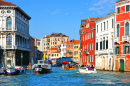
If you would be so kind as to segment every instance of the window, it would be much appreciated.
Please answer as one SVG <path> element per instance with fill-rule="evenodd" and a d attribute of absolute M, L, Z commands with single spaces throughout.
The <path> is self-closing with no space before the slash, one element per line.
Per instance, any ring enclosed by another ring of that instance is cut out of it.
<path fill-rule="evenodd" d="M 108 20 L 107 22 L 107 30 L 108 28 Z"/>
<path fill-rule="evenodd" d="M 91 43 L 90 45 L 90 51 L 91 49 Z"/>
<path fill-rule="evenodd" d="M 12 45 L 12 39 L 11 34 L 8 34 L 6 40 L 7 45 Z"/>
<path fill-rule="evenodd" d="M 90 40 L 91 38 L 91 32 L 90 34 Z"/>
<path fill-rule="evenodd" d="M 92 62 L 95 62 L 93 61 L 94 59 L 92 54 L 92 56 Z"/>
<path fill-rule="evenodd" d="M 129 52 L 130 47 L 129 49 L 130 46 L 124 46 L 124 50 L 123 48 L 124 54 L 129 54 L 130 50 Z"/>
<path fill-rule="evenodd" d="M 117 54 L 121 54 L 118 52 L 120 52 L 120 48 L 118 46 L 117 49 Z"/>
<path fill-rule="evenodd" d="M 130 5 L 126 5 L 126 12 L 130 11 Z"/>
<path fill-rule="evenodd" d="M 11 51 L 7 51 L 7 56 L 12 56 L 12 52 Z"/>
<path fill-rule="evenodd" d="M 102 50 L 102 40 L 100 43 L 100 50 Z"/>
<path fill-rule="evenodd" d="M 98 24 L 97 26 L 97 34 L 98 32 Z"/>
<path fill-rule="evenodd" d="M 83 37 L 83 42 L 84 40 L 84 35 Z"/>
<path fill-rule="evenodd" d="M 106 40 L 106 49 L 108 49 L 108 40 Z M 113 43 L 112 42 L 112 44 L 113 44 Z"/>
<path fill-rule="evenodd" d="M 125 36 L 129 36 L 129 24 L 128 21 L 125 25 Z"/>
<path fill-rule="evenodd" d="M 91 55 L 90 57 L 90 63 L 91 61 Z"/>
<path fill-rule="evenodd" d="M 112 20 L 112 29 L 114 25 L 114 23 L 113 18 Z"/>
<path fill-rule="evenodd" d="M 93 31 L 92 33 L 92 39 L 93 37 Z"/>
<path fill-rule="evenodd" d="M 105 21 L 104 23 L 104 31 L 105 29 Z"/>
<path fill-rule="evenodd" d="M 8 17 L 6 21 L 6 25 L 7 29 L 11 29 L 12 25 L 12 21 L 11 17 Z"/>
<path fill-rule="evenodd" d="M 86 34 L 85 36 L 85 41 L 86 39 Z"/>
<path fill-rule="evenodd" d="M 103 40 L 103 49 L 105 49 L 105 40 Z"/>
<path fill-rule="evenodd" d="M 11 13 L 11 11 L 7 11 L 7 13 Z"/>
<path fill-rule="evenodd" d="M 118 23 L 117 28 L 117 37 L 119 37 L 119 33 L 120 25 Z"/>
<path fill-rule="evenodd" d="M 98 41 L 96 44 L 96 50 L 98 50 Z"/>
<path fill-rule="evenodd" d="M 92 44 L 92 51 L 93 49 L 93 42 Z"/>
<path fill-rule="evenodd" d="M 102 30 L 102 22 L 101 24 L 101 32 Z"/>
<path fill-rule="evenodd" d="M 40 42 L 38 42 L 38 45 L 40 45 Z"/>
<path fill-rule="evenodd" d="M 118 7 L 117 10 L 117 14 L 121 13 L 120 12 L 120 7 Z"/>

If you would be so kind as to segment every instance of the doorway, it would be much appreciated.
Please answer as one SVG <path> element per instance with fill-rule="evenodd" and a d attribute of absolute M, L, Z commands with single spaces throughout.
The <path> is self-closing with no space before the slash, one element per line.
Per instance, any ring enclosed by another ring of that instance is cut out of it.
<path fill-rule="evenodd" d="M 120 59 L 120 67 L 119 71 L 124 71 L 124 60 L 122 59 Z"/>

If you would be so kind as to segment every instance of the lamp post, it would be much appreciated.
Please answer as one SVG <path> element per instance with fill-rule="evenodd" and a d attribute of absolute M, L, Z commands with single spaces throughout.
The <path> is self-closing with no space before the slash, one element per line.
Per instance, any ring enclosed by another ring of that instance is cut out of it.
<path fill-rule="evenodd" d="M 23 53 L 21 53 L 21 68 L 22 66 L 22 65 Z"/>
<path fill-rule="evenodd" d="M 4 49 L 3 55 L 4 55 L 3 57 L 4 61 L 4 68 L 6 63 L 5 62 L 5 55 L 6 50 Z"/>

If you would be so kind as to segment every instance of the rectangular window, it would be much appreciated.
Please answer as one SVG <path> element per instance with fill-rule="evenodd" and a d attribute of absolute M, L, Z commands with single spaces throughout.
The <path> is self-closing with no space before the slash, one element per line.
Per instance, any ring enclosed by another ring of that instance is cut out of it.
<path fill-rule="evenodd" d="M 90 45 L 90 51 L 91 49 L 91 43 Z"/>
<path fill-rule="evenodd" d="M 91 61 L 91 55 L 90 57 L 90 63 Z"/>
<path fill-rule="evenodd" d="M 129 46 L 126 46 L 126 54 L 129 54 Z"/>
<path fill-rule="evenodd" d="M 98 32 L 98 24 L 97 26 L 97 34 Z"/>
<path fill-rule="evenodd" d="M 121 48 L 117 47 L 117 54 L 120 54 L 120 49 Z"/>
<path fill-rule="evenodd" d="M 102 40 L 100 43 L 100 50 L 102 50 Z"/>
<path fill-rule="evenodd" d="M 105 29 L 105 21 L 104 23 L 104 31 Z"/>
<path fill-rule="evenodd" d="M 96 50 L 98 50 L 98 41 L 96 44 Z"/>
<path fill-rule="evenodd" d="M 113 25 L 114 22 L 112 18 L 112 29 L 114 24 Z"/>
<path fill-rule="evenodd" d="M 94 59 L 92 54 L 92 56 L 92 62 L 95 62 L 93 61 Z"/>
<path fill-rule="evenodd" d="M 84 35 L 83 37 L 83 42 L 84 40 Z"/>
<path fill-rule="evenodd" d="M 108 28 L 108 20 L 107 22 L 107 30 Z"/>
<path fill-rule="evenodd" d="M 93 42 L 92 44 L 92 51 L 93 49 Z"/>
<path fill-rule="evenodd" d="M 130 5 L 126 5 L 126 12 L 129 12 L 130 10 Z"/>
<path fill-rule="evenodd" d="M 93 37 L 93 31 L 92 33 L 92 39 Z"/>
<path fill-rule="evenodd" d="M 120 7 L 118 7 L 117 10 L 117 14 L 121 13 L 120 12 Z"/>
<path fill-rule="evenodd" d="M 103 42 L 103 49 L 105 49 L 105 39 Z"/>
<path fill-rule="evenodd" d="M 106 40 L 106 49 L 108 49 L 108 40 Z"/>
<path fill-rule="evenodd" d="M 102 22 L 101 24 L 101 32 L 102 30 Z"/>
<path fill-rule="evenodd" d="M 91 32 L 90 34 L 90 40 L 91 38 Z"/>

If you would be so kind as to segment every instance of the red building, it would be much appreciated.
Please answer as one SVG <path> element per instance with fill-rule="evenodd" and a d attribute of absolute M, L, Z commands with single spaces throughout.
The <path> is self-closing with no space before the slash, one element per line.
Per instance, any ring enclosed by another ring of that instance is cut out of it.
<path fill-rule="evenodd" d="M 129 31 L 130 25 L 130 1 L 128 0 L 121 0 L 117 1 L 115 5 L 116 5 L 116 22 L 115 37 L 115 70 L 118 71 L 130 71 L 130 29 Z"/>
<path fill-rule="evenodd" d="M 85 26 L 83 30 L 82 39 L 82 64 L 85 65 L 95 65 L 95 40 L 96 36 L 95 38 L 96 34 L 96 30 L 95 32 L 96 28 L 95 30 L 96 25 L 95 21 L 101 18 L 87 18 Z"/>

